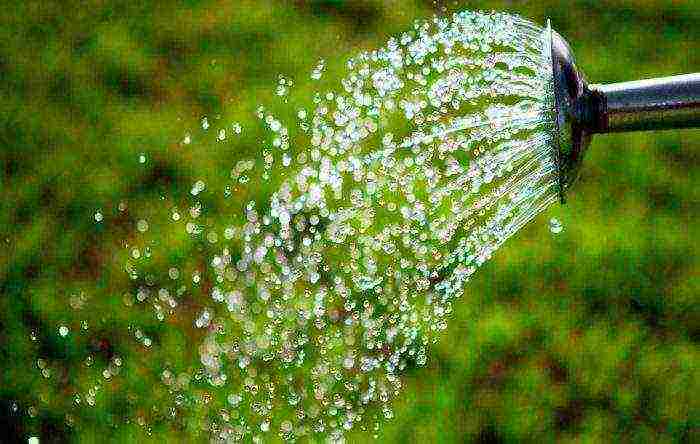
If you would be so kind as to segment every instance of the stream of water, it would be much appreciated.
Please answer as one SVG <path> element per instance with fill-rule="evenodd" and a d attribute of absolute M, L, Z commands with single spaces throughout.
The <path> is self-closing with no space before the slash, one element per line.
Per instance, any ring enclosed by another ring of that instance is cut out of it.
<path fill-rule="evenodd" d="M 187 211 L 170 211 L 168 220 L 193 241 L 206 244 L 195 268 L 168 262 L 168 245 L 144 248 L 155 221 L 138 218 L 122 264 L 134 289 L 125 296 L 125 311 L 149 305 L 159 322 L 186 317 L 187 301 L 197 301 L 195 315 L 185 323 L 198 332 L 199 343 L 191 344 L 198 362 L 182 363 L 184 356 L 158 347 L 135 322 L 129 333 L 146 355 L 157 353 L 164 363 L 153 377 L 167 391 L 165 416 L 190 418 L 215 441 L 262 439 L 269 433 L 290 440 L 316 435 L 338 441 L 353 428 L 375 434 L 383 420 L 393 417 L 392 400 L 402 392 L 402 373 L 408 368 L 427 365 L 430 347 L 447 327 L 450 314 L 472 275 L 511 236 L 557 199 L 555 156 L 551 142 L 553 127 L 550 49 L 546 30 L 528 21 L 507 14 L 467 12 L 419 23 L 378 50 L 360 54 L 347 62 L 347 73 L 335 90 L 316 94 L 312 110 L 298 110 L 296 121 L 284 122 L 261 107 L 256 111 L 272 142 L 259 158 L 236 160 L 226 195 L 246 187 L 252 176 L 265 178 L 286 172 L 268 200 L 248 202 L 222 225 L 203 223 L 207 209 L 199 199 L 211 191 L 203 180 L 193 184 Z M 132 369 L 124 357 L 113 356 L 106 367 L 97 369 L 95 381 L 75 386 L 73 418 L 94 404 L 97 393 Z M 247 128 L 203 118 L 200 130 L 188 132 L 182 144 L 196 144 L 199 133 L 215 134 L 218 140 L 229 140 Z M 296 82 L 281 76 L 276 93 L 286 98 Z M 55 330 L 63 338 L 81 332 L 68 322 Z M 326 62 L 321 61 L 306 81 L 321 79 Z M 149 428 L 147 412 L 131 419 Z M 100 212 L 93 217 L 96 224 L 110 223 Z M 53 364 L 44 361 L 42 371 Z"/>

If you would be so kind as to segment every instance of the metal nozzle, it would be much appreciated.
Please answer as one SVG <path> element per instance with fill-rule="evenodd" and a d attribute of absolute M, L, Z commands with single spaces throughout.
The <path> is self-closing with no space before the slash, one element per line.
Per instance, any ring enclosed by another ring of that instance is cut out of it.
<path fill-rule="evenodd" d="M 551 29 L 551 54 L 553 67 L 556 125 L 555 147 L 557 151 L 558 175 L 560 200 L 564 204 L 566 193 L 579 176 L 581 161 L 593 134 L 601 133 L 688 128 L 700 128 L 700 73 L 605 85 L 588 85 L 581 71 L 577 68 L 570 47 L 562 37 Z"/>

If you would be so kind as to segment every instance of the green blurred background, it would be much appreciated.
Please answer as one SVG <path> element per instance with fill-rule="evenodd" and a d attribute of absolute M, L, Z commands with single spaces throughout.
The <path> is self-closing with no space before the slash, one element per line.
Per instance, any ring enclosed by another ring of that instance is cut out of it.
<path fill-rule="evenodd" d="M 296 93 L 310 103 L 314 87 L 308 75 L 320 57 L 328 61 L 327 84 L 339 81 L 345 59 L 361 50 L 379 47 L 388 37 L 409 28 L 414 20 L 461 9 L 495 9 L 516 12 L 543 25 L 547 18 L 570 41 L 579 64 L 593 82 L 608 82 L 700 71 L 700 4 L 696 0 L 600 1 L 296 1 L 242 0 L 227 2 L 32 1 L 3 3 L 0 18 L 0 391 L 0 442 L 25 441 L 30 434 L 42 436 L 42 442 L 169 441 L 205 440 L 164 425 L 149 438 L 137 425 L 124 425 L 97 407 L 71 427 L 58 403 L 43 409 L 36 393 L 59 393 L 68 375 L 42 379 L 34 363 L 40 353 L 79 367 L 81 354 L 41 339 L 39 346 L 28 338 L 32 329 L 47 338 L 69 309 L 64 296 L 77 288 L 93 288 L 95 293 L 118 299 L 97 271 L 107 260 L 103 256 L 123 233 L 97 230 L 91 215 L 100 208 L 110 221 L 121 198 L 142 209 L 160 205 L 160 194 L 185 195 L 195 180 L 205 176 L 209 187 L 223 186 L 231 165 L 257 150 L 256 136 L 252 132 L 226 145 L 213 143 L 187 151 L 177 142 L 206 115 L 247 123 L 256 120 L 252 112 L 261 103 L 284 115 L 286 107 L 272 100 L 279 73 L 296 80 Z M 601 136 L 594 140 L 577 184 L 566 206 L 554 205 L 512 239 L 479 271 L 456 308 L 447 332 L 431 354 L 427 368 L 410 371 L 393 419 L 383 426 L 378 437 L 383 442 L 700 442 L 700 263 L 697 253 L 700 131 Z M 554 237 L 547 229 L 550 216 L 563 220 L 564 232 Z M 349 442 L 365 442 L 372 434 L 350 434 Z M 113 325 L 127 325 L 114 304 Z M 140 152 L 149 156 L 146 166 L 137 163 Z M 33 418 L 26 410 L 33 405 L 39 410 Z M 121 349 L 126 357 L 139 351 Z"/>

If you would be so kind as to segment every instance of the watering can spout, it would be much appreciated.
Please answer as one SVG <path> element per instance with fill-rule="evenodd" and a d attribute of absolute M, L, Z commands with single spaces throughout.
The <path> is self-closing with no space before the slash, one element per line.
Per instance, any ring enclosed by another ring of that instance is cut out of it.
<path fill-rule="evenodd" d="M 564 38 L 549 27 L 553 70 L 556 133 L 554 142 L 557 154 L 559 198 L 564 204 L 567 191 L 579 176 L 582 159 L 593 135 L 605 133 L 690 128 L 700 128 L 700 73 L 603 85 L 589 85 L 581 71 L 577 67 L 571 50 Z"/>

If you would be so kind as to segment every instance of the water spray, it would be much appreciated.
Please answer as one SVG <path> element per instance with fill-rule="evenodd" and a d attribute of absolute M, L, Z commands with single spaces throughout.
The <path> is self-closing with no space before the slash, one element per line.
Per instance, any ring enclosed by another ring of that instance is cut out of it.
<path fill-rule="evenodd" d="M 588 84 L 583 74 L 577 67 L 569 43 L 548 25 L 552 61 L 555 99 L 557 134 L 553 141 L 558 154 L 559 188 L 560 201 L 564 203 L 567 192 L 579 175 L 581 162 L 593 135 L 606 133 L 692 128 L 700 128 L 700 73 L 608 84 Z"/>
<path fill-rule="evenodd" d="M 280 118 L 261 104 L 255 113 L 265 134 L 253 159 L 237 157 L 224 188 L 198 179 L 186 199 L 172 199 L 165 207 L 142 210 L 124 200 L 111 214 L 106 209 L 89 215 L 96 225 L 131 223 L 133 229 L 108 256 L 124 274 L 104 273 L 112 280 L 104 296 L 94 287 L 66 297 L 71 308 L 46 339 L 32 331 L 32 341 L 49 340 L 85 351 L 84 366 L 53 357 L 36 346 L 36 378 L 43 381 L 85 367 L 86 378 L 53 378 L 52 395 L 66 406 L 65 422 L 77 428 L 112 384 L 126 404 L 132 392 L 152 387 L 147 400 L 125 419 L 152 434 L 152 425 L 171 421 L 173 430 L 209 434 L 212 442 L 288 440 L 325 438 L 338 443 L 353 429 L 377 434 L 382 422 L 394 416 L 392 402 L 402 391 L 406 370 L 426 366 L 430 349 L 438 340 L 471 278 L 508 239 L 566 193 L 573 183 L 592 134 L 607 132 L 692 127 L 700 125 L 700 75 L 603 86 L 588 86 L 574 63 L 569 47 L 558 34 L 519 17 L 501 13 L 465 12 L 419 23 L 376 50 L 361 53 L 348 60 L 341 84 L 321 84 L 311 100 L 298 103 L 297 120 Z M 185 133 L 180 147 L 195 154 L 197 146 L 225 150 L 250 126 L 203 117 L 200 130 Z M 101 328 L 107 315 L 104 306 L 130 320 L 119 335 L 108 338 Z M 294 105 L 293 79 L 280 75 L 276 95 L 288 106 Z M 163 339 L 168 329 L 188 332 L 186 346 L 179 339 Z M 207 197 L 222 198 L 232 203 L 206 209 Z M 309 77 L 319 82 L 325 64 L 322 60 Z M 137 158 L 140 165 L 148 163 L 145 152 Z M 116 409 L 109 415 L 123 417 Z"/>

